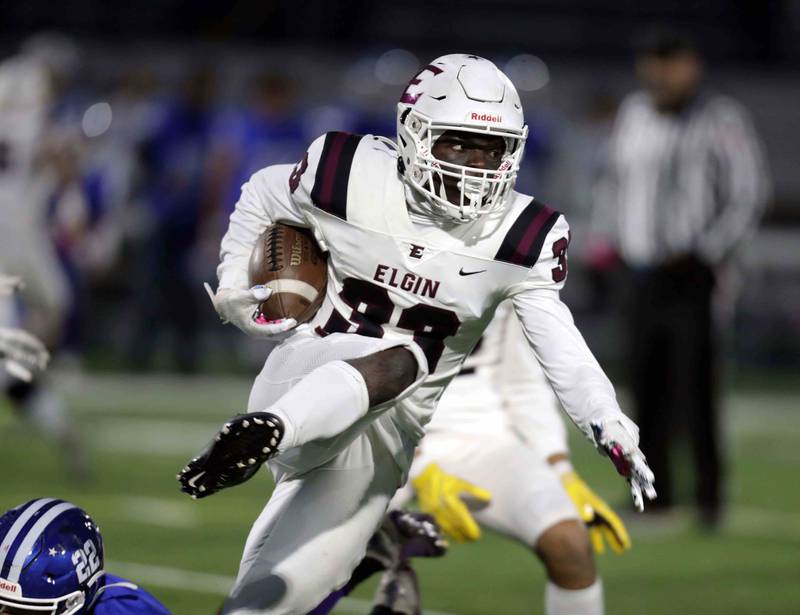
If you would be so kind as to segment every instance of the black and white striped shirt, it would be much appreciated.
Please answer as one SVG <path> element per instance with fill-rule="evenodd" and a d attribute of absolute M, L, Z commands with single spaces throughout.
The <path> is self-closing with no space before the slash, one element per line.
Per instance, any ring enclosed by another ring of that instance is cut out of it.
<path fill-rule="evenodd" d="M 624 102 L 617 118 L 610 146 L 608 171 L 597 187 L 595 218 L 615 239 L 622 258 L 631 266 L 653 266 L 692 252 L 711 264 L 718 263 L 754 230 L 769 194 L 770 182 L 761 144 L 744 109 L 730 98 L 718 95 L 701 95 L 683 112 L 673 115 L 658 113 L 645 92 L 631 94 Z"/>

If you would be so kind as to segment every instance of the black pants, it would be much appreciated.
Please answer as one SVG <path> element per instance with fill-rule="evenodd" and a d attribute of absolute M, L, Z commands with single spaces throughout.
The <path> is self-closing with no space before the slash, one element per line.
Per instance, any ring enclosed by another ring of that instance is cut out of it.
<path fill-rule="evenodd" d="M 133 366 L 138 369 L 148 368 L 154 353 L 159 349 L 160 333 L 173 332 L 173 348 L 178 370 L 185 372 L 193 372 L 197 369 L 199 316 L 206 303 L 198 289 L 191 272 L 192 249 L 196 240 L 196 224 L 187 223 L 163 221 L 141 248 L 141 264 L 135 292 L 136 304 L 136 318 L 129 347 L 130 358 Z"/>
<path fill-rule="evenodd" d="M 673 484 L 670 466 L 670 448 L 681 433 L 687 434 L 694 468 L 695 500 L 702 513 L 714 516 L 719 512 L 721 485 L 721 467 L 718 430 L 717 356 L 711 308 L 714 275 L 712 270 L 695 258 L 688 258 L 667 266 L 645 270 L 629 271 L 630 308 L 628 314 L 632 386 L 641 434 L 641 447 L 656 477 L 656 486 L 659 496 L 653 507 L 669 508 L 674 502 Z"/>

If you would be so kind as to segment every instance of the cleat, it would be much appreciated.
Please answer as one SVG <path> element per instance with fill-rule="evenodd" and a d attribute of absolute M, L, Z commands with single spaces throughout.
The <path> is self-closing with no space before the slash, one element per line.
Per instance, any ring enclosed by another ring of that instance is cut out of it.
<path fill-rule="evenodd" d="M 199 480 L 202 476 L 206 474 L 206 472 L 202 471 L 187 481 L 189 487 L 193 489 L 195 488 L 197 480 Z"/>
<path fill-rule="evenodd" d="M 201 492 L 205 492 L 206 491 L 206 487 L 201 485 L 199 488 L 200 493 Z"/>
<path fill-rule="evenodd" d="M 198 495 L 192 494 L 191 497 L 191 499 L 196 500 L 198 499 L 197 496 Z"/>
<path fill-rule="evenodd" d="M 198 498 L 204 498 L 224 489 L 243 483 L 260 471 L 262 465 L 278 453 L 277 447 L 284 435 L 282 420 L 274 415 L 263 412 L 235 416 L 225 424 L 202 453 L 193 459 L 179 476 L 183 491 Z M 203 489 L 199 484 L 202 479 Z"/>

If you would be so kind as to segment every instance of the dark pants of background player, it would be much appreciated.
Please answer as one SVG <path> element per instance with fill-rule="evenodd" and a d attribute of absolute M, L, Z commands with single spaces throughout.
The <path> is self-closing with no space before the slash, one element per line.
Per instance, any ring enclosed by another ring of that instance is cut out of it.
<path fill-rule="evenodd" d="M 197 368 L 198 344 L 199 306 L 206 303 L 197 293 L 199 286 L 192 274 L 192 249 L 195 244 L 197 231 L 195 222 L 179 219 L 160 221 L 151 237 L 140 246 L 138 274 L 134 283 L 137 302 L 134 325 L 128 350 L 132 369 L 151 369 L 154 356 L 163 346 L 160 336 L 166 333 L 172 333 L 172 347 L 176 366 L 180 372 L 194 372 Z"/>
<path fill-rule="evenodd" d="M 713 271 L 695 257 L 686 257 L 664 266 L 643 270 L 629 270 L 630 304 L 628 314 L 632 386 L 643 451 L 656 477 L 658 499 L 648 506 L 652 509 L 667 509 L 674 504 L 673 479 L 670 462 L 670 452 L 681 431 L 688 437 L 694 469 L 695 498 L 703 523 L 713 527 L 719 520 L 721 489 L 721 468 L 718 427 L 717 353 L 712 315 Z"/>

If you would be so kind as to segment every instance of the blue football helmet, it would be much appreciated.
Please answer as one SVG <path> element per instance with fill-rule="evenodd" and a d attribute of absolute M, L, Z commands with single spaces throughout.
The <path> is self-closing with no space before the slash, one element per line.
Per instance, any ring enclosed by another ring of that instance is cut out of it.
<path fill-rule="evenodd" d="M 98 590 L 104 583 L 104 555 L 102 538 L 99 529 L 89 515 L 75 505 L 58 499 L 40 498 L 14 508 L 0 517 L 0 614 L 65 615 L 81 615 L 87 613 Z"/>

